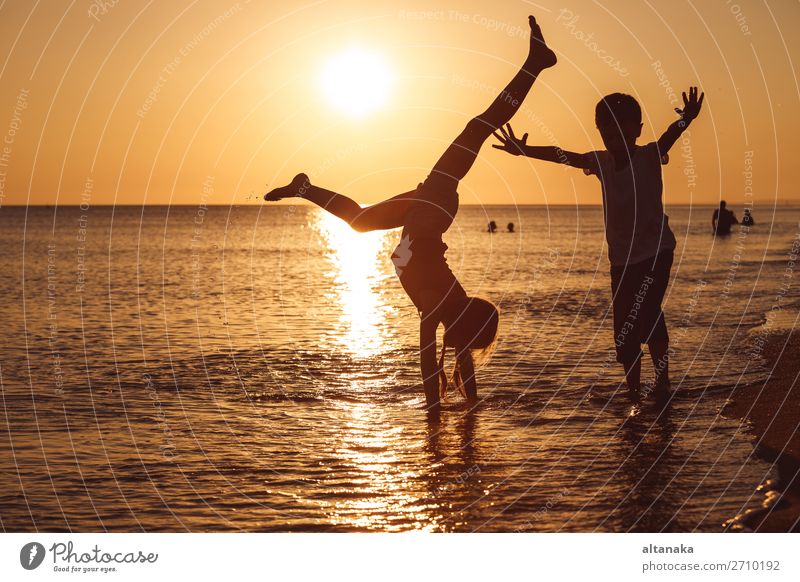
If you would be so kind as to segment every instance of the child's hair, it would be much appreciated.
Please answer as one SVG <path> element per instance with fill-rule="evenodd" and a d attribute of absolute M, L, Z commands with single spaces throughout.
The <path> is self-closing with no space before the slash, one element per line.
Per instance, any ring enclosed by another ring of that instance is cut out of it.
<path fill-rule="evenodd" d="M 440 397 L 444 399 L 449 384 L 455 385 L 464 396 L 466 396 L 457 357 L 455 362 L 451 380 L 449 382 L 443 366 L 447 347 L 454 347 L 458 350 L 469 349 L 475 367 L 485 364 L 489 359 L 495 347 L 498 334 L 499 322 L 499 311 L 493 303 L 485 299 L 477 297 L 470 297 L 457 318 L 446 326 L 441 354 L 439 362 L 440 376 Z"/>
<path fill-rule="evenodd" d="M 637 125 L 642 123 L 642 112 L 639 104 L 634 97 L 627 94 L 619 93 L 614 93 L 606 96 L 597 103 L 595 115 L 595 119 L 597 127 L 614 127 L 626 124 L 635 124 Z"/>

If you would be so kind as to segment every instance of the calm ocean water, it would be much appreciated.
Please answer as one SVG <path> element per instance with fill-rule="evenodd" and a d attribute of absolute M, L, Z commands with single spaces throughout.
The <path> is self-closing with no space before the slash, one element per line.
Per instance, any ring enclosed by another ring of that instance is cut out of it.
<path fill-rule="evenodd" d="M 105 530 L 394 531 L 416 529 L 439 531 L 720 531 L 723 522 L 761 501 L 754 489 L 769 476 L 770 466 L 756 457 L 745 425 L 718 414 L 731 388 L 766 378 L 758 347 L 770 313 L 796 313 L 797 286 L 787 286 L 787 256 L 798 233 L 799 209 L 755 209 L 756 229 L 719 240 L 710 236 L 710 207 L 668 208 L 679 246 L 665 308 L 674 348 L 672 378 L 681 395 L 665 416 L 646 409 L 630 419 L 625 396 L 611 396 L 622 375 L 613 359 L 608 266 L 603 244 L 602 209 L 595 207 L 464 207 L 447 237 L 449 262 L 469 293 L 488 297 L 502 308 L 501 338 L 493 359 L 478 373 L 480 404 L 470 412 L 451 399 L 438 426 L 426 424 L 416 350 L 418 317 L 395 277 L 389 257 L 399 233 L 356 234 L 337 220 L 304 206 L 237 207 L 0 208 L 2 322 L 0 448 L 0 518 L 3 530 Z M 518 225 L 515 234 L 483 232 L 489 219 Z"/>

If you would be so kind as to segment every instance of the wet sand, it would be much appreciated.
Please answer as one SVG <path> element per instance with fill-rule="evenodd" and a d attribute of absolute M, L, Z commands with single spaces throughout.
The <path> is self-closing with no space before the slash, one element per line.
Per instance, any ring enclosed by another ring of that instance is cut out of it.
<path fill-rule="evenodd" d="M 723 413 L 727 416 L 747 419 L 755 436 L 758 454 L 775 465 L 777 478 L 763 485 L 762 491 L 765 495 L 764 507 L 759 510 L 751 511 L 739 518 L 738 523 L 746 529 L 762 532 L 800 532 L 800 413 L 800 331 L 771 335 L 766 343 L 763 354 L 768 360 L 772 373 L 766 382 L 754 384 L 736 391 L 724 408 Z"/>

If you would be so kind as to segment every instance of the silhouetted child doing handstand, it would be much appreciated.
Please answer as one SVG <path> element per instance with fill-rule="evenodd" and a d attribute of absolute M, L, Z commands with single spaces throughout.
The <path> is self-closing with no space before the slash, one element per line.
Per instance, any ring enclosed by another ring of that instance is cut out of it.
<path fill-rule="evenodd" d="M 455 348 L 456 362 L 453 380 L 471 402 L 478 398 L 471 350 L 487 350 L 496 340 L 499 318 L 498 309 L 490 302 L 467 294 L 448 266 L 445 257 L 446 246 L 442 237 L 454 220 L 459 204 L 457 186 L 472 166 L 483 143 L 517 111 L 540 72 L 556 63 L 556 56 L 546 45 L 534 17 L 529 17 L 531 32 L 529 54 L 522 68 L 485 112 L 471 120 L 438 161 L 425 181 L 413 190 L 363 209 L 350 198 L 312 184 L 305 174 L 297 175 L 289 185 L 272 191 L 265 196 L 267 201 L 291 197 L 299 197 L 312 202 L 345 221 L 354 229 L 361 232 L 403 227 L 401 241 L 392 257 L 401 284 L 420 314 L 420 362 L 427 405 L 431 412 L 439 413 L 440 397 L 446 390 L 448 382 L 443 370 L 444 355 L 447 347 Z M 436 332 L 440 323 L 445 326 L 441 359 L 436 359 Z"/>

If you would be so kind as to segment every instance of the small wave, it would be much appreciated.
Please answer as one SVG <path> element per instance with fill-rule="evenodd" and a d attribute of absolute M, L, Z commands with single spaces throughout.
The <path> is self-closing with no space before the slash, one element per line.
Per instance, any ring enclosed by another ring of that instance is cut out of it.
<path fill-rule="evenodd" d="M 324 400 L 322 395 L 314 393 L 280 392 L 263 392 L 259 393 L 248 393 L 242 398 L 254 402 L 295 402 L 299 403 L 318 402 Z"/>

